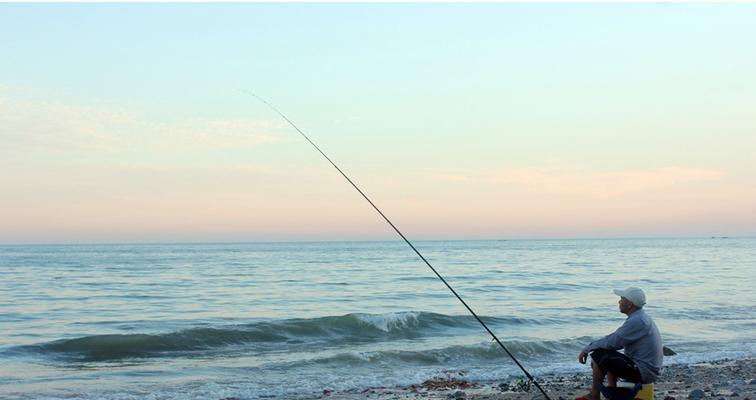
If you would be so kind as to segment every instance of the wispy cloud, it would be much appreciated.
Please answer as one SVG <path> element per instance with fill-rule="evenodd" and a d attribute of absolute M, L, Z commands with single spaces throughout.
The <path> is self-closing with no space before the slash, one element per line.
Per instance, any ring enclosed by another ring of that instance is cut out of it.
<path fill-rule="evenodd" d="M 194 119 L 168 122 L 151 121 L 132 111 L 123 109 L 20 99 L 0 96 L 0 137 L 5 151 L 51 150 L 84 152 L 91 151 L 109 152 L 128 151 L 182 151 L 200 149 L 245 148 L 281 140 L 273 133 L 283 125 L 279 122 L 261 121 L 242 119 L 220 119 L 214 120 Z"/>
<path fill-rule="evenodd" d="M 435 180 L 461 184 L 482 184 L 508 187 L 550 194 L 607 198 L 620 196 L 631 193 L 662 189 L 694 182 L 722 180 L 726 175 L 724 171 L 690 167 L 671 166 L 648 170 L 630 170 L 606 172 L 574 167 L 533 166 L 535 167 L 502 168 L 498 169 L 451 171 L 431 171 L 431 175 Z"/>

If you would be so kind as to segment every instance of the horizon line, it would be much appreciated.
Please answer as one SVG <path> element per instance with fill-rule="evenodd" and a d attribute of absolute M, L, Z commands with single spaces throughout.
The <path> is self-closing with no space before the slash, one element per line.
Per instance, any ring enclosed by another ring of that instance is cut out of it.
<path fill-rule="evenodd" d="M 25 246 L 131 246 L 188 245 L 216 245 L 273 244 L 303 244 L 326 243 L 385 243 L 392 242 L 405 243 L 402 239 L 398 237 L 394 239 L 333 239 L 313 240 L 309 239 L 277 240 L 240 240 L 176 241 L 110 242 L 56 242 L 34 243 L 29 242 L 7 243 L 0 243 L 0 247 Z M 412 242 L 465 242 L 469 241 L 488 242 L 503 242 L 510 241 L 514 242 L 537 241 L 562 241 L 617 240 L 665 240 L 718 239 L 754 239 L 756 235 L 719 235 L 703 236 L 697 235 L 693 236 L 675 235 L 663 236 L 618 236 L 596 237 L 554 237 L 532 238 L 504 238 L 472 239 L 413 239 Z"/>

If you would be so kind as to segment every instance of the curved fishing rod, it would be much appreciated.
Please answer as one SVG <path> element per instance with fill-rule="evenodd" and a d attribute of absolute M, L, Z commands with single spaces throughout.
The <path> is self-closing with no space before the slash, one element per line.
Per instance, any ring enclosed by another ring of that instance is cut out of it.
<path fill-rule="evenodd" d="M 552 400 L 545 391 L 534 378 L 498 338 L 483 321 L 426 259 L 404 235 L 357 185 L 300 129 L 287 117 L 274 106 L 262 98 L 251 92 L 243 89 L 242 92 L 249 94 L 265 104 L 278 114 L 299 133 L 341 174 L 383 218 L 406 243 L 447 287 L 483 327 L 523 372 L 526 376 L 540 391 L 547 400 Z"/>

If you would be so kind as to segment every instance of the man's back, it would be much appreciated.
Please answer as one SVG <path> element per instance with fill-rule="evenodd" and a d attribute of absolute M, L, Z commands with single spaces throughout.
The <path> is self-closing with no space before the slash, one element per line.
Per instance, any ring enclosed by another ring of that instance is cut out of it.
<path fill-rule="evenodd" d="M 639 335 L 631 335 L 625 344 L 624 349 L 625 354 L 636 362 L 638 366 L 644 381 L 651 382 L 655 381 L 659 375 L 661 370 L 663 359 L 663 346 L 661 336 L 656 325 L 650 316 L 641 308 L 629 315 L 624 325 L 630 324 L 636 329 L 631 329 Z"/>

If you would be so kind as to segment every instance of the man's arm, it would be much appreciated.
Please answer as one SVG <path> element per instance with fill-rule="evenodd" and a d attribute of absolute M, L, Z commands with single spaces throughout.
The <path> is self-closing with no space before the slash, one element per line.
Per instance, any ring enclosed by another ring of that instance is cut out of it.
<path fill-rule="evenodd" d="M 599 348 L 613 350 L 618 350 L 624 348 L 626 344 L 637 340 L 647 333 L 648 329 L 641 318 L 628 318 L 616 331 L 602 338 L 592 342 L 585 347 L 581 353 L 579 360 L 583 357 L 583 353 L 587 354 L 592 351 Z"/>

